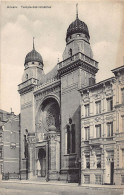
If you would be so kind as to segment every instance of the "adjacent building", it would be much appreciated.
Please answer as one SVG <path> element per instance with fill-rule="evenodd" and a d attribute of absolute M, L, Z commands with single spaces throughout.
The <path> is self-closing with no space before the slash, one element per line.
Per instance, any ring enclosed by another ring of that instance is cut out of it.
<path fill-rule="evenodd" d="M 20 128 L 19 121 L 19 116 L 14 115 L 14 114 L 12 111 L 11 113 L 1 110 L 0 111 L 0 177 L 2 177 L 4 179 L 15 178 L 19 178 L 19 132 Z"/>
<path fill-rule="evenodd" d="M 82 99 L 81 100 L 81 169 L 82 183 L 101 184 L 124 184 L 124 115 L 124 92 L 123 94 L 124 88 L 124 66 L 112 70 L 113 74 L 114 72 L 114 77 L 107 79 L 96 84 L 82 89 L 80 90 Z"/>

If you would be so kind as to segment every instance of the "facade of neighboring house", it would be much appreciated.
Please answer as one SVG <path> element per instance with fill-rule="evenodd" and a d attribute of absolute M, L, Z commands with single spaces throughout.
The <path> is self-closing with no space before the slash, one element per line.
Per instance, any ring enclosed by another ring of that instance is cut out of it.
<path fill-rule="evenodd" d="M 19 116 L 14 115 L 14 114 L 12 111 L 11 113 L 1 110 L 0 111 L 0 149 L 0 166 L 1 170 L 0 173 L 2 178 L 4 179 L 15 178 L 19 178 L 19 132 L 20 128 L 19 121 Z"/>
<path fill-rule="evenodd" d="M 82 183 L 101 184 L 124 184 L 124 66 L 112 70 L 113 74 L 114 72 L 114 77 L 104 80 L 92 86 L 87 87 L 80 90 L 82 99 L 81 100 L 81 169 Z"/>

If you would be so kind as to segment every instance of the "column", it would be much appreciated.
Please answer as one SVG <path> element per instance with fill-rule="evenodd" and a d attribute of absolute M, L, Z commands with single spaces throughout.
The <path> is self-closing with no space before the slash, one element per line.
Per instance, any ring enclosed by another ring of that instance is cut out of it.
<path fill-rule="evenodd" d="M 30 146 L 29 151 L 29 158 L 30 156 L 29 161 L 30 165 L 29 170 L 29 178 L 30 180 L 33 176 L 33 169 L 32 164 L 33 166 L 32 159 L 32 148 Z"/>

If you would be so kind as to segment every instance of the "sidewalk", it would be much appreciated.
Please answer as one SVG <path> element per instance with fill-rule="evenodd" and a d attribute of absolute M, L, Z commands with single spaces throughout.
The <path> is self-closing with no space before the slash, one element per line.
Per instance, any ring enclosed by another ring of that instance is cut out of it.
<path fill-rule="evenodd" d="M 55 181 L 43 182 L 28 180 L 2 180 L 2 183 L 16 183 L 25 184 L 29 184 L 44 185 L 61 185 L 78 187 L 88 188 L 92 189 L 91 188 L 103 189 L 101 188 L 112 189 L 124 189 L 124 185 L 106 185 L 90 184 L 83 184 L 79 185 L 78 183 L 66 183 L 59 181 Z"/>

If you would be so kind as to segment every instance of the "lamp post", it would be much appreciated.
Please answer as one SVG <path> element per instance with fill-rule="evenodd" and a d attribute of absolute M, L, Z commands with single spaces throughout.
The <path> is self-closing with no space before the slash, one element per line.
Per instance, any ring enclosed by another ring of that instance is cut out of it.
<path fill-rule="evenodd" d="M 78 183 L 80 186 L 81 182 L 81 159 L 80 158 L 76 158 L 75 164 L 78 169 Z"/>

